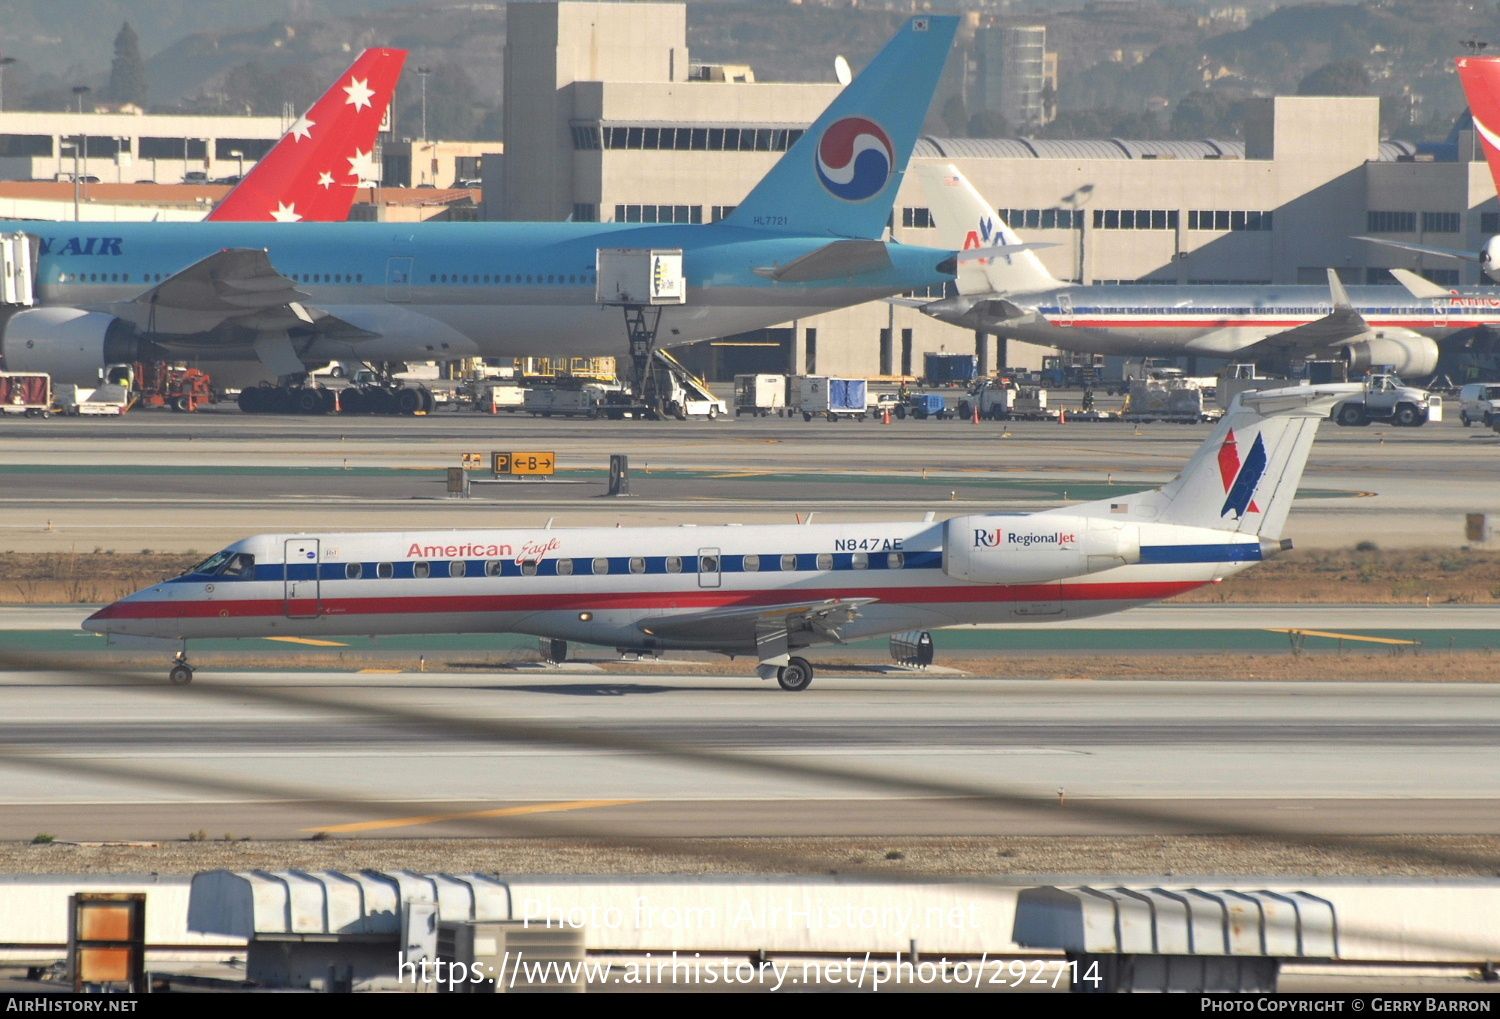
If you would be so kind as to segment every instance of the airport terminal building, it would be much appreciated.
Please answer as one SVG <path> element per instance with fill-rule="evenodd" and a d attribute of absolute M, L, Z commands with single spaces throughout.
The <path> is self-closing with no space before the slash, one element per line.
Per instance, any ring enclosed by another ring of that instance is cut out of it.
<path fill-rule="evenodd" d="M 1411 267 L 1444 284 L 1481 283 L 1478 265 L 1400 252 L 1351 239 L 1361 233 L 1477 251 L 1486 236 L 1500 231 L 1500 210 L 1489 171 L 1469 131 L 1452 147 L 1427 152 L 1408 142 L 1381 142 L 1377 98 L 1278 97 L 1253 100 L 1244 142 L 922 138 L 913 159 L 955 163 L 1026 239 L 1053 244 L 1038 254 L 1056 277 L 1086 282 L 1324 284 L 1331 266 L 1349 283 L 1392 283 L 1385 267 Z M 688 52 L 683 4 L 538 2 L 510 6 L 507 38 L 505 156 L 486 162 L 485 215 L 491 219 L 709 223 L 733 208 L 838 92 L 830 52 L 827 84 L 761 83 L 741 69 L 694 65 Z M 883 302 L 787 323 L 781 327 L 696 345 L 691 363 L 716 378 L 751 370 L 860 375 L 920 372 L 924 351 L 977 352 L 986 366 L 1037 365 L 1043 350 L 1020 343 L 1003 344 Z M 909 175 L 897 199 L 890 232 L 900 241 L 937 245 L 922 187 Z"/>

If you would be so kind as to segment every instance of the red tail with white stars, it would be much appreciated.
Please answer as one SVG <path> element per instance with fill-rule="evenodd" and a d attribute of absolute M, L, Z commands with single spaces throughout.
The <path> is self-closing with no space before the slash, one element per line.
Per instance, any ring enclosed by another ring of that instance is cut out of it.
<path fill-rule="evenodd" d="M 370 49 L 361 54 L 331 89 L 314 104 L 207 217 L 209 221 L 341 222 L 347 220 L 358 187 L 379 177 L 373 157 L 377 135 L 391 101 L 408 52 L 396 49 Z"/>

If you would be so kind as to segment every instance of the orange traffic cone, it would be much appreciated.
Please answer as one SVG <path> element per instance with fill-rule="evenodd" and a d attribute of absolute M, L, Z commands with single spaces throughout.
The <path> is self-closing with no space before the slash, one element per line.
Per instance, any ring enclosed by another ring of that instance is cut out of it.
<path fill-rule="evenodd" d="M 1067 419 L 1066 416 L 1066 408 L 1062 407 L 1059 411 L 1059 424 L 1066 424 Z"/>
<path fill-rule="evenodd" d="M 974 404 L 972 412 L 972 419 L 971 423 L 976 425 L 980 423 L 980 416 L 978 404 Z"/>
<path fill-rule="evenodd" d="M 886 408 L 883 413 L 883 424 L 887 425 L 891 424 L 891 414 L 889 408 Z"/>

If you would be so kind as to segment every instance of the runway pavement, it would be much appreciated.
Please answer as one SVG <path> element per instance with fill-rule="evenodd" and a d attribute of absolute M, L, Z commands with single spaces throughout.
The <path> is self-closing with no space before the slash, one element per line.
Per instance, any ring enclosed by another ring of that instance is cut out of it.
<path fill-rule="evenodd" d="M 173 839 L 197 830 L 269 838 L 305 837 L 316 828 L 353 836 L 528 834 L 607 836 L 1158 833 L 1258 830 L 1359 834 L 1500 833 L 1495 776 L 1500 760 L 1500 702 L 1490 685 L 1051 682 L 820 676 L 812 691 L 794 696 L 752 679 L 677 676 L 216 674 L 175 689 L 152 677 L 114 683 L 12 673 L 0 677 L 7 717 L 0 724 L 0 839 L 26 839 L 43 830 L 61 839 Z"/>

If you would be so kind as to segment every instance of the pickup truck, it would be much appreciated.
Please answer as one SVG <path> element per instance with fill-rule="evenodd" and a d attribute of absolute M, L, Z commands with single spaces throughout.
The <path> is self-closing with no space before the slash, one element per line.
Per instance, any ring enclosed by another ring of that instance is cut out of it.
<path fill-rule="evenodd" d="M 1442 399 L 1425 390 L 1404 384 L 1400 378 L 1393 374 L 1368 375 L 1363 383 L 1364 391 L 1338 403 L 1330 413 L 1330 417 L 1340 426 L 1365 426 L 1374 421 L 1381 421 L 1404 427 L 1419 427 L 1429 421 L 1440 421 L 1442 417 Z"/>

